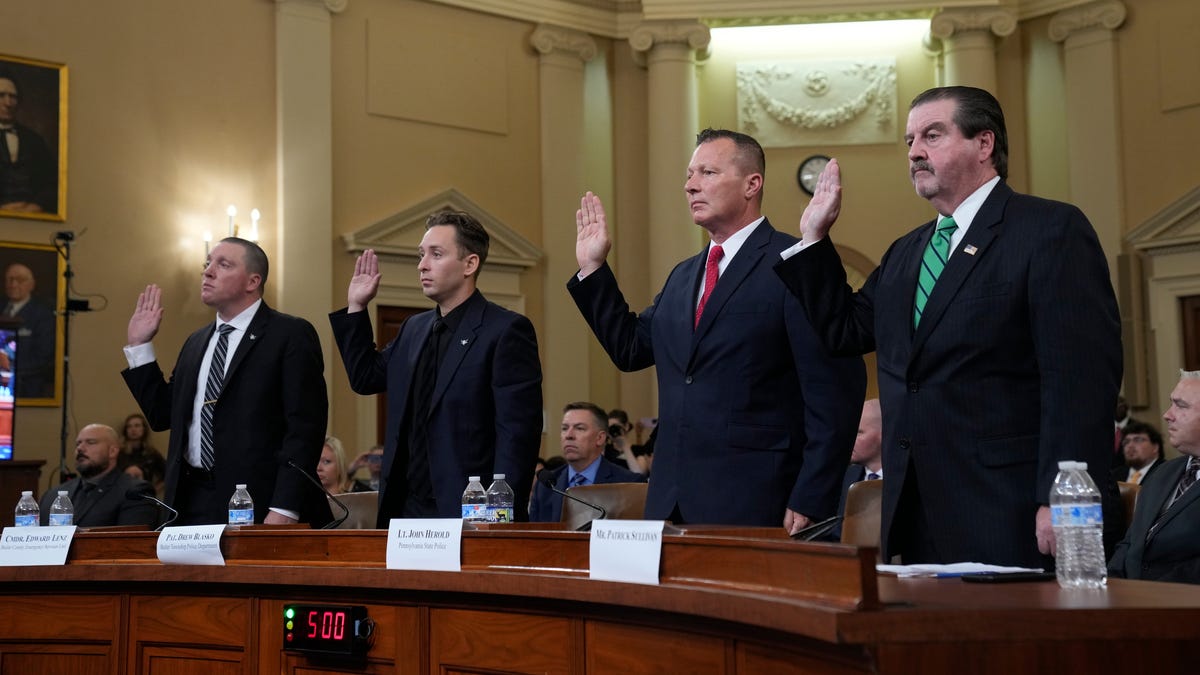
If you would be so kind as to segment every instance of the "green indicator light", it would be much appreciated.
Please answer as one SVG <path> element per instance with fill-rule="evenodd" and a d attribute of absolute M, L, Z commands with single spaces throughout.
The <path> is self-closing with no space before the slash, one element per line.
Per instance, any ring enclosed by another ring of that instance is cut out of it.
<path fill-rule="evenodd" d="M 285 609 L 285 617 L 289 619 L 294 618 L 294 609 L 290 607 L 289 607 Z"/>

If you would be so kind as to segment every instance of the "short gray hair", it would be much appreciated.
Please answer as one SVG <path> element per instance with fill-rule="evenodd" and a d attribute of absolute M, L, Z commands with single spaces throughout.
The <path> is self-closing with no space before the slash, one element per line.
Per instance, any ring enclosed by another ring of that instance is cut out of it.
<path fill-rule="evenodd" d="M 1187 371 L 1180 368 L 1180 379 L 1200 379 L 1200 371 Z"/>

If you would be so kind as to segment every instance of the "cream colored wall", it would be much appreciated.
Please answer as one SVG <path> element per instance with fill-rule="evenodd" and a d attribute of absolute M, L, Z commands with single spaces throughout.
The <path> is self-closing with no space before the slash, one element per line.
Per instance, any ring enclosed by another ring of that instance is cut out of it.
<path fill-rule="evenodd" d="M 542 244 L 540 202 L 538 61 L 528 42 L 534 25 L 453 8 L 405 0 L 354 0 L 333 19 L 334 221 L 331 251 L 335 305 L 344 306 L 345 286 L 353 270 L 353 256 L 345 251 L 338 236 L 378 221 L 444 189 L 453 186 L 540 248 Z M 331 430 L 341 438 L 349 450 L 362 451 L 375 440 L 355 437 L 357 396 L 350 391 L 341 360 L 335 354 L 331 380 Z M 543 302 L 544 264 L 527 271 L 522 280 L 527 312 L 540 336 L 545 335 Z M 394 78 L 417 78 L 423 88 L 408 92 L 412 100 L 386 98 L 387 78 L 376 82 L 376 92 L 368 86 L 372 72 L 396 67 Z M 464 124 L 503 119 L 503 130 L 498 132 L 414 120 L 390 115 L 431 113 Z M 459 65 L 477 62 L 481 73 L 500 61 L 506 82 L 482 81 L 469 69 L 446 79 L 443 59 Z M 564 223 L 569 227 L 574 214 L 564 214 Z"/>
<path fill-rule="evenodd" d="M 73 469 L 73 440 L 77 429 L 92 421 L 118 425 L 136 406 L 120 377 L 128 318 L 140 289 L 152 282 L 162 285 L 166 315 L 156 342 L 164 367 L 171 367 L 186 335 L 213 318 L 199 300 L 199 275 L 205 253 L 199 232 L 210 225 L 218 238 L 224 234 L 226 204 L 233 202 L 247 211 L 254 204 L 264 212 L 263 246 L 273 254 L 276 237 L 272 228 L 275 187 L 273 25 L 273 4 L 240 0 L 93 3 L 70 0 L 0 3 L 0 25 L 6 26 L 3 53 L 67 64 L 69 71 L 69 160 L 68 219 L 62 223 L 0 218 L 0 240 L 48 244 L 55 231 L 72 230 L 78 234 L 73 253 L 74 297 L 90 297 L 94 312 L 77 315 L 72 322 L 68 466 Z M 43 490 L 59 459 L 60 408 L 22 408 L 18 412 L 16 433 L 19 459 L 44 459 Z M 154 442 L 165 450 L 167 434 L 157 434 Z"/>

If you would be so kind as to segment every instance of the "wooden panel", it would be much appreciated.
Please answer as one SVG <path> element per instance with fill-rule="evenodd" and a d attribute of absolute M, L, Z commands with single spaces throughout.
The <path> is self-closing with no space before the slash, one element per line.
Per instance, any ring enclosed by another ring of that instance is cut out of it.
<path fill-rule="evenodd" d="M 367 607 L 368 615 L 375 625 L 373 638 L 365 662 L 351 667 L 336 662 L 328 663 L 301 653 L 283 651 L 283 635 L 282 614 L 284 605 L 306 600 L 298 595 L 287 600 L 271 599 L 260 601 L 258 623 L 259 627 L 258 672 L 271 672 L 281 667 L 284 673 L 302 673 L 311 668 L 318 668 L 319 672 L 340 672 L 339 667 L 349 667 L 352 672 L 365 673 L 413 674 L 422 673 L 427 653 L 423 610 L 419 607 L 366 604 L 352 600 L 339 600 L 337 604 L 363 604 Z"/>
<path fill-rule="evenodd" d="M 33 594 L 29 596 L 7 596 L 0 600 L 0 635 L 5 640 L 67 640 L 71 642 L 100 641 L 108 643 L 112 641 L 114 627 L 120 623 L 120 600 L 117 596 Z M 70 612 L 61 610 L 70 607 Z"/>
<path fill-rule="evenodd" d="M 250 672 L 242 661 L 242 653 L 234 650 L 223 650 L 216 648 L 201 648 L 149 645 L 142 649 L 136 662 L 138 675 L 245 675 Z"/>
<path fill-rule="evenodd" d="M 587 673 L 621 673 L 625 675 L 634 675 L 642 673 L 688 673 L 692 675 L 721 675 L 734 672 L 732 645 L 728 641 L 716 638 L 684 634 L 671 631 L 593 621 L 586 624 Z"/>
<path fill-rule="evenodd" d="M 110 645 L 64 644 L 48 644 L 44 642 L 26 644 L 7 644 L 0 646 L 0 675 L 104 675 L 115 672 L 117 668 L 115 656 Z"/>
<path fill-rule="evenodd" d="M 798 649 L 801 641 L 796 641 L 784 648 L 777 644 L 770 647 L 762 645 L 742 643 L 737 646 L 736 670 L 739 675 L 769 674 L 774 675 L 848 675 L 875 672 L 867 650 L 834 650 L 828 645 L 811 643 L 802 652 Z"/>
<path fill-rule="evenodd" d="M 430 610 L 430 648 L 431 672 L 449 675 L 453 673 L 486 673 L 493 675 L 504 673 L 520 673 L 553 675 L 571 673 L 571 654 L 578 647 L 571 638 L 573 634 L 568 619 L 471 610 Z"/>
<path fill-rule="evenodd" d="M 879 650 L 879 673 L 884 674 L 961 672 L 976 675 L 1012 675 L 1016 673 L 1180 673 L 1180 664 L 1194 662 L 1194 643 L 1176 642 L 1154 645 L 1153 649 L 1138 640 L 1076 641 L 1038 641 L 990 642 L 973 641 L 926 644 L 884 645 Z"/>

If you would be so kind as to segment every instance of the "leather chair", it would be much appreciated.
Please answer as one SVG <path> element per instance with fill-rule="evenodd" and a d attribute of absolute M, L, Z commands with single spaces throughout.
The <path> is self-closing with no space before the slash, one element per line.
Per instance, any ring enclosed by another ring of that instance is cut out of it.
<path fill-rule="evenodd" d="M 343 493 L 335 495 L 350 511 L 349 516 L 336 529 L 374 529 L 378 511 L 378 492 L 374 491 L 364 492 Z M 335 519 L 339 518 L 342 514 L 341 508 L 331 500 L 330 507 Z"/>
<path fill-rule="evenodd" d="M 852 484 L 847 493 L 841 538 L 841 543 L 874 548 L 880 547 L 882 486 L 883 480 L 864 480 Z"/>
<path fill-rule="evenodd" d="M 1119 489 L 1120 497 L 1124 507 L 1125 515 L 1123 532 L 1127 531 L 1132 521 L 1137 498 L 1140 491 L 1140 484 L 1121 481 L 1116 482 Z"/>
<path fill-rule="evenodd" d="M 586 502 L 603 507 L 607 511 L 606 519 L 643 519 L 648 483 L 614 483 L 586 485 L 568 488 L 567 493 Z M 594 509 L 570 499 L 563 498 L 563 506 L 560 521 L 570 530 L 578 529 L 599 516 L 599 512 Z"/>

